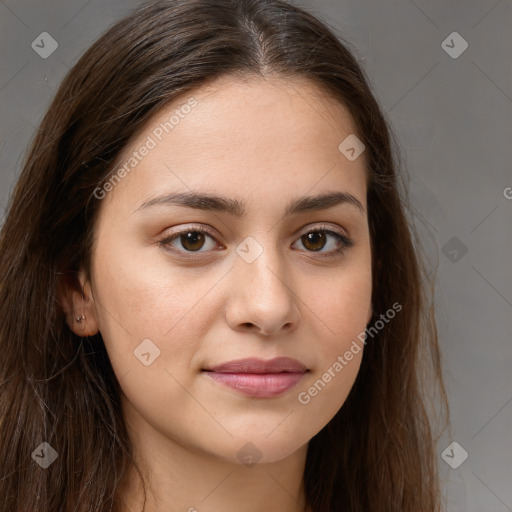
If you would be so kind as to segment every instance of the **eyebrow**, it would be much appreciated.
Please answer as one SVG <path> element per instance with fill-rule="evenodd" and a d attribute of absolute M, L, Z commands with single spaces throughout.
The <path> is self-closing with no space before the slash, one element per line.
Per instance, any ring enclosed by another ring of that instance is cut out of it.
<path fill-rule="evenodd" d="M 245 201 L 220 196 L 213 194 L 197 192 L 187 192 L 185 193 L 171 193 L 160 196 L 147 201 L 140 205 L 135 211 L 146 209 L 156 205 L 177 205 L 205 211 L 212 211 L 222 213 L 226 213 L 239 218 L 244 218 L 247 214 Z M 305 196 L 294 199 L 289 202 L 285 208 L 284 217 L 296 214 L 300 214 L 327 209 L 342 204 L 353 206 L 366 216 L 366 211 L 360 201 L 353 195 L 347 192 L 338 191 L 334 192 L 324 193 L 314 196 Z"/>

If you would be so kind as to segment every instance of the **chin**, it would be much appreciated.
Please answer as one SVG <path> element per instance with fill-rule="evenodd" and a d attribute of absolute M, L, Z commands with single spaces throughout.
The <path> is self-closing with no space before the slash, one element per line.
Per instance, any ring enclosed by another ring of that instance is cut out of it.
<path fill-rule="evenodd" d="M 288 436 L 279 435 L 275 432 L 268 437 L 268 434 L 257 433 L 251 436 L 249 435 L 245 438 L 238 438 L 234 441 L 235 449 L 235 458 L 233 462 L 250 466 L 252 463 L 267 464 L 276 463 L 281 461 L 292 455 L 307 443 L 299 439 L 293 439 Z"/>

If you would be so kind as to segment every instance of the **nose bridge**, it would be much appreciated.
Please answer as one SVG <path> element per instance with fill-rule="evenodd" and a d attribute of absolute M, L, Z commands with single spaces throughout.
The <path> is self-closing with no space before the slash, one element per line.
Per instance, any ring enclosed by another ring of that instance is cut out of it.
<path fill-rule="evenodd" d="M 245 280 L 245 275 L 253 287 L 260 293 L 266 290 L 273 292 L 277 292 L 280 288 L 286 288 L 284 281 L 286 278 L 283 271 L 284 267 L 284 255 L 280 254 L 279 249 L 273 242 L 271 234 L 266 233 L 248 237 L 240 243 L 236 250 L 239 257 L 235 263 L 237 270 L 241 269 L 238 276 Z"/>
<path fill-rule="evenodd" d="M 235 260 L 234 276 L 237 317 L 237 322 L 245 324 L 254 324 L 262 330 L 270 332 L 280 328 L 286 324 L 296 322 L 296 299 L 290 279 L 290 272 L 286 271 L 287 265 L 284 254 L 280 253 L 279 248 L 272 240 L 272 236 L 267 234 L 248 237 L 236 248 L 237 256 Z"/>

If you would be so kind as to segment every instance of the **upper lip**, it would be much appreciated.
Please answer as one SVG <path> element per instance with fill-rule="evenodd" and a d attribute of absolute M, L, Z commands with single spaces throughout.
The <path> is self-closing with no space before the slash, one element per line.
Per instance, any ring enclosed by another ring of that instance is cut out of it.
<path fill-rule="evenodd" d="M 286 357 L 277 357 L 269 360 L 254 358 L 239 359 L 223 363 L 219 365 L 207 368 L 204 370 L 221 373 L 249 373 L 256 374 L 289 372 L 290 373 L 304 373 L 308 370 L 304 364 L 292 358 Z"/>

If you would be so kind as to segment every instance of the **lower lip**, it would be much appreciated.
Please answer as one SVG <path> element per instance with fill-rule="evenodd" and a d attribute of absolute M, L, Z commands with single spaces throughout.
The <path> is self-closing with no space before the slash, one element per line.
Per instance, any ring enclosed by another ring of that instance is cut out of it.
<path fill-rule="evenodd" d="M 306 374 L 302 373 L 288 373 L 288 372 L 269 374 L 228 373 L 210 372 L 206 372 L 211 378 L 244 394 L 252 397 L 265 398 L 273 397 L 284 393 L 294 387 L 302 378 Z"/>

